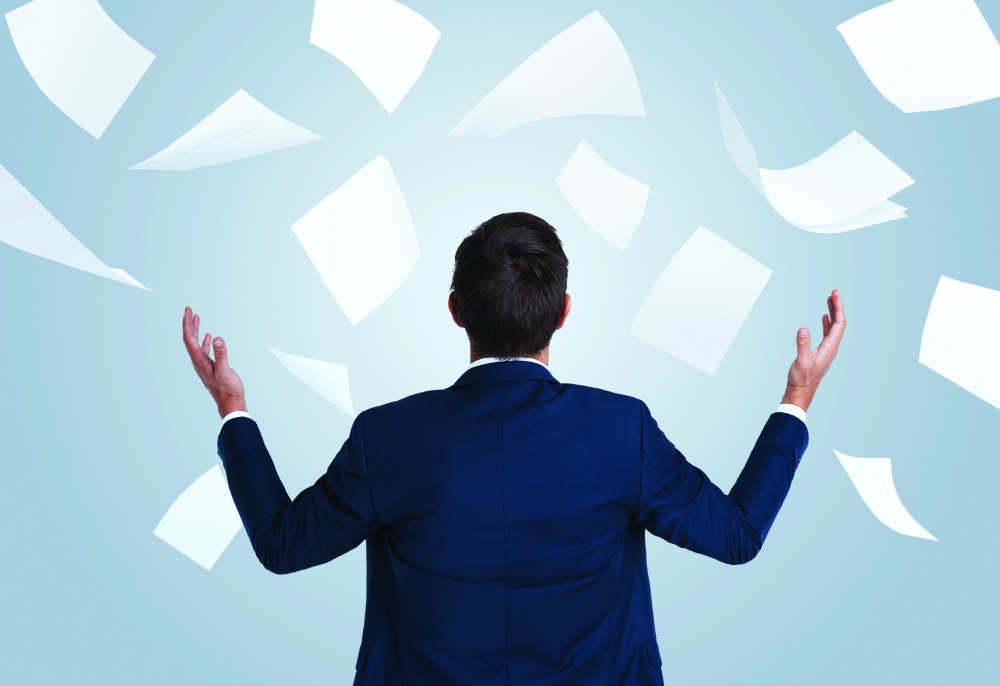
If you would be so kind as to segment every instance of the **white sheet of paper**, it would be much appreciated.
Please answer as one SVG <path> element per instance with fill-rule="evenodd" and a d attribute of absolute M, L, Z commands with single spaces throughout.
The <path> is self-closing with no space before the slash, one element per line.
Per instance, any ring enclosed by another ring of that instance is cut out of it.
<path fill-rule="evenodd" d="M 615 32 L 599 12 L 595 10 L 553 38 L 527 59 L 478 103 L 448 135 L 478 134 L 493 138 L 526 123 L 549 118 L 578 115 L 646 116 L 638 83 L 626 50 Z"/>
<path fill-rule="evenodd" d="M 348 367 L 344 365 L 285 353 L 268 346 L 280 362 L 289 372 L 343 411 L 353 419 L 355 414 L 349 388 L 348 373 Z"/>
<path fill-rule="evenodd" d="M 404 5 L 392 0 L 316 0 L 310 38 L 310 42 L 342 61 L 367 87 L 389 113 L 393 112 L 421 75 L 440 37 L 440 31 L 421 15 Z"/>
<path fill-rule="evenodd" d="M 759 166 L 754 148 L 720 89 L 716 83 L 717 102 L 724 143 L 728 153 L 736 166 L 785 220 L 802 229 L 818 233 L 838 233 L 905 217 L 905 208 L 887 199 L 915 182 L 910 177 L 856 131 L 851 132 L 820 155 L 798 166 L 780 170 L 766 169 Z"/>
<path fill-rule="evenodd" d="M 673 257 L 651 289 L 631 326 L 629 333 L 710 375 L 714 374 L 772 273 L 770 269 L 704 227 L 700 225 Z"/>
<path fill-rule="evenodd" d="M 884 97 L 903 111 L 908 113 L 949 109 L 1000 97 L 1000 45 L 975 2 L 971 0 L 895 0 L 857 15 L 837 27 L 868 78 Z"/>
<path fill-rule="evenodd" d="M 558 176 L 557 183 L 571 205 L 588 226 L 621 250 L 625 250 L 642 219 L 645 212 L 650 186 L 624 174 L 607 163 L 585 140 L 582 140 Z"/>
<path fill-rule="evenodd" d="M 155 56 L 134 40 L 110 19 L 96 0 L 35 0 L 6 13 L 6 19 L 15 47 L 31 77 L 49 100 L 73 121 L 93 136 L 99 139 L 145 73 Z"/>
<path fill-rule="evenodd" d="M 204 167 L 296 146 L 317 140 L 323 137 L 285 120 L 241 89 L 199 123 L 167 147 L 144 161 L 134 165 L 129 169 L 158 170 L 185 170 Z"/>
<path fill-rule="evenodd" d="M 933 295 L 922 333 L 918 361 L 981 399 L 1000 409 L 1000 357 L 996 344 L 1000 337 L 1000 291 L 964 282 L 941 275 Z"/>
<path fill-rule="evenodd" d="M 892 475 L 890 458 L 860 458 L 846 455 L 833 450 L 862 499 L 876 518 L 892 530 L 904 535 L 933 540 L 937 540 L 913 518 L 903 505 L 896 490 Z"/>
<path fill-rule="evenodd" d="M 242 521 L 232 499 L 226 478 L 220 466 L 216 464 L 194 482 L 173 502 L 156 527 L 153 534 L 209 571 L 231 542 L 242 526 Z"/>
<path fill-rule="evenodd" d="M 108 267 L 67 230 L 7 169 L 0 165 L 0 241 L 25 252 L 106 278 L 147 290 L 152 290 L 147 288 L 121 269 Z"/>
<path fill-rule="evenodd" d="M 328 289 L 352 325 L 356 325 L 385 301 L 405 282 L 417 263 L 420 251 L 415 228 L 404 197 L 388 160 L 380 155 L 367 165 L 293 224 L 292 229 Z"/>

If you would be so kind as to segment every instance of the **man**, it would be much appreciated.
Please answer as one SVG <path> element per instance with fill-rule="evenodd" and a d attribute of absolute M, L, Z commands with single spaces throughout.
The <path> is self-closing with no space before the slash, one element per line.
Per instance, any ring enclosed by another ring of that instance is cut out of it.
<path fill-rule="evenodd" d="M 223 424 L 217 443 L 234 501 L 256 554 L 267 570 L 280 575 L 323 564 L 366 542 L 368 572 L 366 613 L 354 684 L 372 685 L 524 684 L 582 686 L 663 684 L 645 556 L 645 530 L 677 545 L 733 565 L 755 558 L 781 506 L 808 441 L 804 413 L 836 354 L 847 321 L 838 290 L 828 297 L 821 344 L 811 352 L 808 329 L 800 329 L 783 399 L 766 422 L 742 472 L 726 496 L 665 437 L 642 400 L 596 388 L 560 382 L 548 371 L 548 342 L 569 314 L 568 262 L 554 228 L 532 214 L 512 213 L 495 216 L 472 231 L 457 249 L 448 305 L 455 323 L 467 331 L 471 365 L 449 388 L 420 393 L 361 412 L 325 474 L 290 501 L 254 421 L 248 416 L 242 381 L 229 365 L 225 342 L 216 337 L 214 362 L 209 355 L 210 334 L 198 345 L 199 316 L 184 308 L 184 340 L 198 374 L 217 403 Z"/>

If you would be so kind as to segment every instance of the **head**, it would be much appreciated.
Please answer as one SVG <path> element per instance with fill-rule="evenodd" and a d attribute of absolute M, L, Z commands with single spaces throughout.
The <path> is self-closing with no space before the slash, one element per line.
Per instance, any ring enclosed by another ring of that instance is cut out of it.
<path fill-rule="evenodd" d="M 521 211 L 497 215 L 478 226 L 466 236 L 457 249 L 449 299 L 449 308 L 457 325 L 465 328 L 474 357 L 535 357 L 547 349 L 554 331 L 561 327 L 569 310 L 570 297 L 567 293 L 568 261 L 554 227 L 538 217 Z"/>

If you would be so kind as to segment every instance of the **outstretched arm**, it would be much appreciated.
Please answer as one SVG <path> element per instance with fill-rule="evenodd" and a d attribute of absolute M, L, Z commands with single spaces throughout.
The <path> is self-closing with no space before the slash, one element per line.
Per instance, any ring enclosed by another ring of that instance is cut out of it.
<path fill-rule="evenodd" d="M 679 546 L 730 564 L 743 564 L 756 556 L 789 490 L 795 470 L 808 444 L 808 433 L 803 421 L 788 413 L 777 411 L 770 415 L 739 477 L 727 496 L 699 468 L 691 464 L 658 427 L 645 404 L 640 401 L 642 429 L 642 472 L 639 504 L 635 517 L 637 522 L 652 533 Z"/>
<path fill-rule="evenodd" d="M 808 444 L 808 432 L 804 422 L 794 412 L 776 411 L 770 415 L 741 473 L 727 496 L 701 470 L 687 462 L 683 454 L 669 441 L 650 414 L 647 406 L 640 401 L 642 464 L 640 495 L 634 519 L 651 532 L 673 543 L 730 564 L 742 564 L 754 558 L 759 551 L 789 490 L 794 473 Z M 788 382 L 780 410 L 792 404 L 804 413 L 837 352 L 846 322 L 839 292 L 835 290 L 827 299 L 830 315 L 823 315 L 824 339 L 815 351 L 810 351 L 809 330 L 802 327 L 797 333 L 798 354 L 789 371 Z"/>
<path fill-rule="evenodd" d="M 231 494 L 256 555 L 264 567 L 275 574 L 285 574 L 325 563 L 353 549 L 378 528 L 368 483 L 362 426 L 364 413 L 356 417 L 349 436 L 323 476 L 291 501 L 278 475 L 255 420 L 248 415 L 243 384 L 239 376 L 229 365 L 228 347 L 221 337 L 214 338 L 214 361 L 210 353 L 211 333 L 198 344 L 200 317 L 186 306 L 182 322 L 183 340 L 195 371 L 216 403 L 223 422 L 217 442 L 218 453 L 223 462 Z"/>
<path fill-rule="evenodd" d="M 217 443 L 233 499 L 256 555 L 266 569 L 276 574 L 286 574 L 325 563 L 353 549 L 377 530 L 377 522 L 369 488 L 362 430 L 362 414 L 355 419 L 349 436 L 323 476 L 291 500 L 276 471 L 256 422 L 248 417 L 235 417 L 224 422 Z"/>

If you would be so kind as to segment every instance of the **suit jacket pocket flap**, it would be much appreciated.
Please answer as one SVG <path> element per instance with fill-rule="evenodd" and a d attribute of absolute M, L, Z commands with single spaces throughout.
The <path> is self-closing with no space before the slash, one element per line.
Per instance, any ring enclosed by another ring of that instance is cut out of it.
<path fill-rule="evenodd" d="M 661 667 L 662 662 L 656 638 L 648 640 L 644 644 L 645 650 L 651 665 L 655 667 Z"/>

